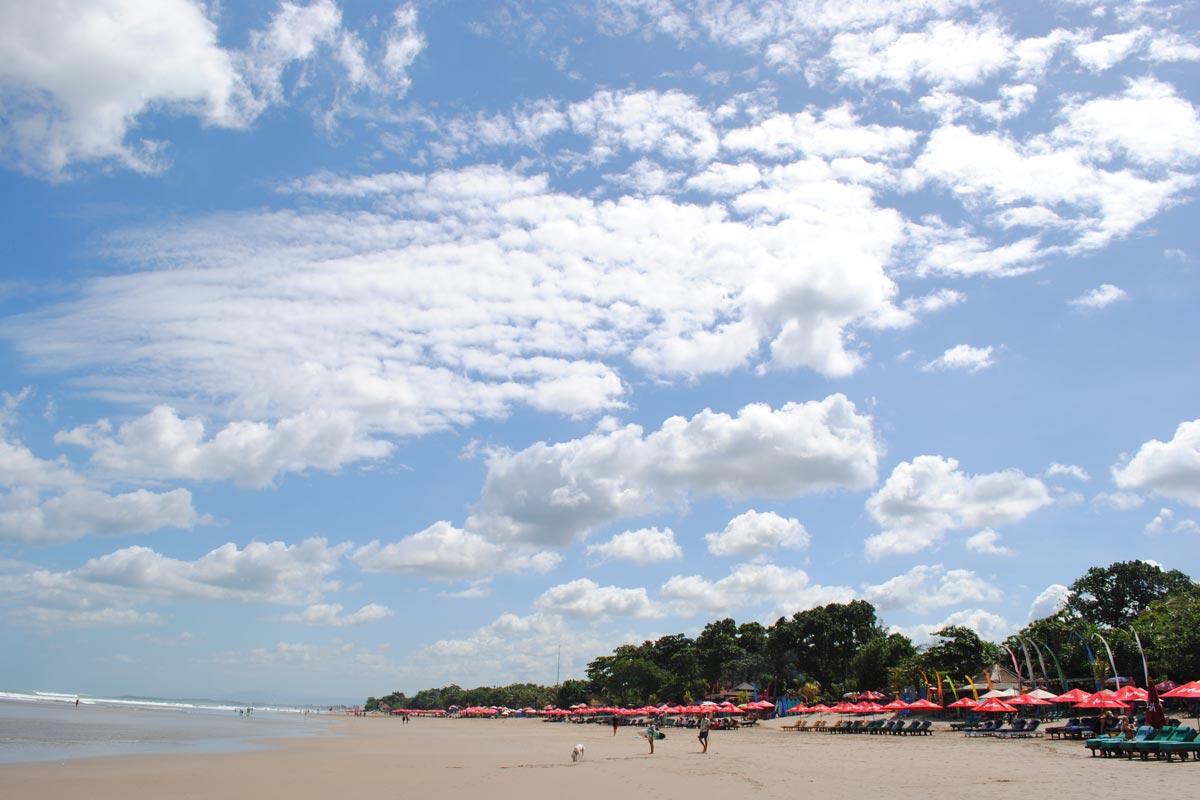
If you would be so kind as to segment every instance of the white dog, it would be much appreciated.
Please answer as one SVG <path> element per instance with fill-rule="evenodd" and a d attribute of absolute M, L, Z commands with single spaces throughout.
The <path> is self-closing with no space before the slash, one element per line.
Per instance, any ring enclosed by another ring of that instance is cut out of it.
<path fill-rule="evenodd" d="M 575 745 L 572 751 L 571 758 L 573 762 L 580 762 L 584 760 L 585 750 L 585 746 L 581 743 Z"/>

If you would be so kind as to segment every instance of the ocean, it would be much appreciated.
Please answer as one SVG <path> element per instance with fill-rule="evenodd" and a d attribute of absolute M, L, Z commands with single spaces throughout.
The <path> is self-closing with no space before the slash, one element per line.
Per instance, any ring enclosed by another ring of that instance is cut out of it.
<path fill-rule="evenodd" d="M 321 731 L 330 712 L 309 707 L 255 707 L 247 714 L 247 707 L 222 701 L 128 697 L 104 697 L 44 692 L 0 692 L 0 764 L 55 761 L 105 756 L 157 753 L 197 753 L 232 752 L 265 747 L 265 740 L 308 735 Z"/>

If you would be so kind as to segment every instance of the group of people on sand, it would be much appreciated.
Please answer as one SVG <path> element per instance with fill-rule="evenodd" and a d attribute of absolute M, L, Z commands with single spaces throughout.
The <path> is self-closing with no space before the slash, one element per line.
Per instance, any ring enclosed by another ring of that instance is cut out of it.
<path fill-rule="evenodd" d="M 713 726 L 711 714 L 705 714 L 699 718 L 697 738 L 702 748 L 701 753 L 707 754 L 709 733 Z M 649 744 L 649 753 L 654 755 L 655 741 L 666 738 L 664 734 L 657 729 L 656 722 L 652 717 L 643 736 Z M 614 717 L 613 727 L 615 736 L 617 725 Z"/>

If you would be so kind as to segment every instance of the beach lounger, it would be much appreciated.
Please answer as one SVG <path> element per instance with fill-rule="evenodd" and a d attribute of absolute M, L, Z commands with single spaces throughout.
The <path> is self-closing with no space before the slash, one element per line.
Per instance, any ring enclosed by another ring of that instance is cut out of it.
<path fill-rule="evenodd" d="M 950 723 L 950 729 L 960 731 L 977 728 L 983 722 L 982 715 L 975 713 L 968 715 L 964 721 L 960 722 Z"/>
<path fill-rule="evenodd" d="M 1104 734 L 1105 735 L 1096 736 L 1089 738 L 1084 741 L 1084 746 L 1091 751 L 1091 754 L 1094 758 L 1104 743 L 1112 743 L 1123 739 L 1123 737 L 1117 736 L 1111 736 Z"/>
<path fill-rule="evenodd" d="M 1059 726 L 1047 727 L 1044 732 L 1053 739 L 1070 736 L 1082 730 L 1079 718 L 1070 718 L 1066 724 Z"/>
<path fill-rule="evenodd" d="M 1114 745 L 1109 745 L 1104 749 L 1111 748 L 1118 755 L 1131 759 L 1134 755 L 1144 752 L 1149 753 L 1153 747 L 1157 746 L 1159 741 L 1167 741 L 1176 729 L 1175 726 L 1166 726 L 1156 729 L 1149 726 L 1142 726 L 1139 731 L 1143 728 L 1150 728 L 1150 733 L 1145 737 L 1122 741 Z"/>
<path fill-rule="evenodd" d="M 1143 726 L 1138 728 L 1133 739 L 1128 739 L 1119 734 L 1113 735 L 1106 740 L 1099 742 L 1098 749 L 1101 756 L 1105 757 L 1132 754 L 1134 744 L 1154 738 L 1159 734 L 1158 730 L 1150 726 Z"/>
<path fill-rule="evenodd" d="M 1165 755 L 1169 763 L 1179 754 L 1181 761 L 1186 761 L 1189 754 L 1200 759 L 1200 742 L 1197 738 L 1199 732 L 1187 726 L 1183 726 L 1176 729 L 1170 740 L 1160 742 L 1155 752 L 1160 757 Z"/>
<path fill-rule="evenodd" d="M 1163 747 L 1175 742 L 1190 741 L 1194 736 L 1192 729 L 1186 726 L 1179 726 L 1160 729 L 1157 736 L 1140 743 L 1133 747 L 1131 752 L 1125 753 L 1130 760 L 1135 754 L 1140 756 L 1142 760 L 1147 760 L 1150 755 L 1159 755 Z"/>

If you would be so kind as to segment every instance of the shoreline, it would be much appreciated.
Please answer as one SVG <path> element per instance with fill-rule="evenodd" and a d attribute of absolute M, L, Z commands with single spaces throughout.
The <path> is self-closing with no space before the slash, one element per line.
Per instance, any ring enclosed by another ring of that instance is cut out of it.
<path fill-rule="evenodd" d="M 117 756 L 46 763 L 0 765 L 0 782 L 7 798 L 55 800 L 85 796 L 99 800 L 151 800 L 170 785 L 173 798 L 211 798 L 258 793 L 307 800 L 344 792 L 441 793 L 487 792 L 487 797 L 514 800 L 531 792 L 568 791 L 574 800 L 607 799 L 643 789 L 717 800 L 751 791 L 766 798 L 794 798 L 798 792 L 816 790 L 835 800 L 855 800 L 867 792 L 940 800 L 964 796 L 1010 798 L 1016 790 L 1068 800 L 1089 798 L 1123 781 L 1149 783 L 1168 796 L 1190 794 L 1200 773 L 1197 763 L 1146 762 L 1091 758 L 1078 741 L 970 739 L 939 726 L 934 737 L 901 737 L 787 733 L 778 729 L 787 720 L 772 720 L 753 729 L 712 733 L 708 755 L 702 755 L 693 731 L 669 728 L 652 757 L 636 728 L 622 727 L 614 737 L 611 728 L 599 724 L 577 725 L 518 719 L 494 720 L 413 719 L 407 726 L 394 719 L 367 716 L 327 720 L 323 730 L 301 738 L 262 741 L 270 749 L 223 753 Z M 572 764 L 570 751 L 577 742 L 586 745 L 585 761 Z"/>

